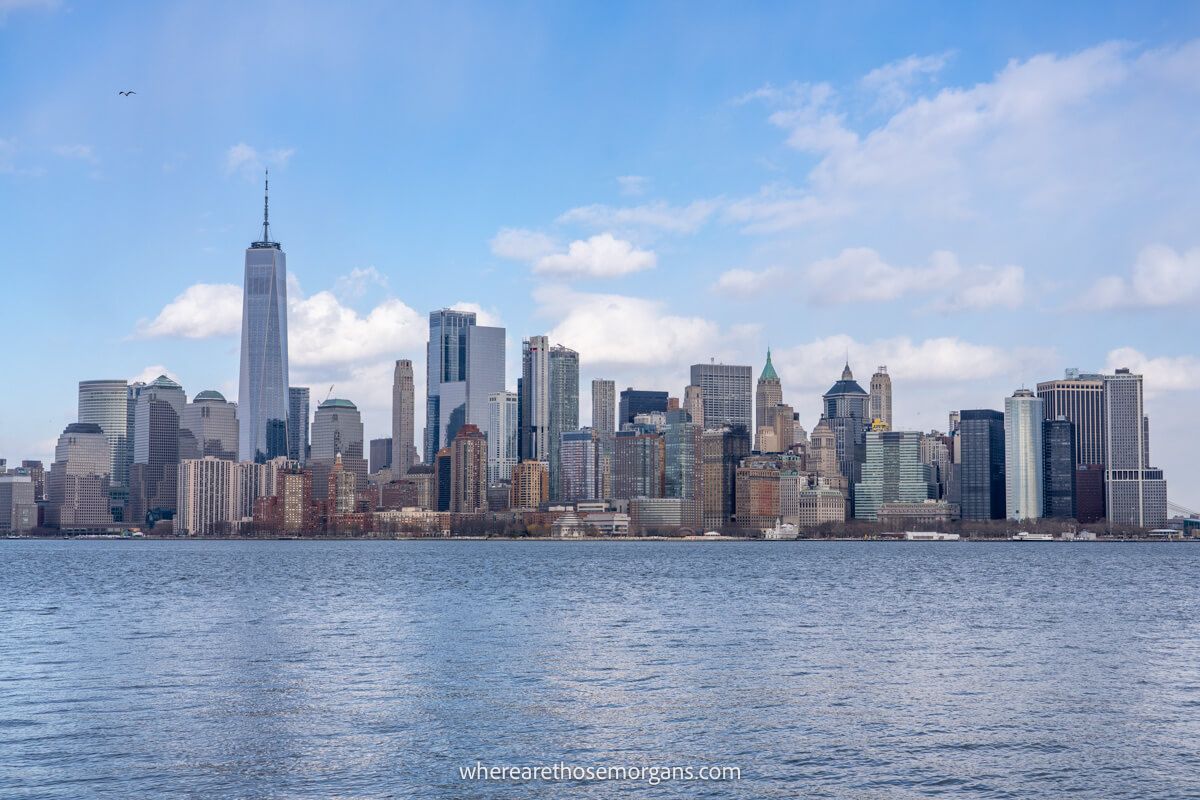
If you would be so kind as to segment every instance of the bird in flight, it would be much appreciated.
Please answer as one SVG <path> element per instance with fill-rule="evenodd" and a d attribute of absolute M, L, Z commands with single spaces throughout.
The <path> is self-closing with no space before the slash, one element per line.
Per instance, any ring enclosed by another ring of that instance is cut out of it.
<path fill-rule="evenodd" d="M 131 90 L 129 91 L 119 91 L 119 95 L 124 96 L 129 96 L 137 93 L 136 92 Z"/>

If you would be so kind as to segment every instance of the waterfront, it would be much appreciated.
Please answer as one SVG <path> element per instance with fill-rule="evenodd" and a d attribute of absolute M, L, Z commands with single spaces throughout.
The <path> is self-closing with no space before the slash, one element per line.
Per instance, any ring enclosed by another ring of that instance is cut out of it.
<path fill-rule="evenodd" d="M 19 541 L 0 544 L 0 792 L 3 797 L 608 797 L 620 793 L 652 797 L 998 797 L 1185 798 L 1199 795 L 1200 624 L 1194 613 L 1200 551 L 1191 547 L 1041 547 L 974 543 L 904 546 L 875 543 L 688 543 Z M 457 769 L 484 764 L 723 764 L 741 767 L 740 783 L 463 785 Z"/>

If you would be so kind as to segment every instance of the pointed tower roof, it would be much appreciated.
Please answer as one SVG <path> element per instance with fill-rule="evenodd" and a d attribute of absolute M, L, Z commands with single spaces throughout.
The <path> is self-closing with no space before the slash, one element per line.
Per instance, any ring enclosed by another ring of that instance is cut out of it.
<path fill-rule="evenodd" d="M 852 372 L 847 360 L 841 377 L 841 381 L 850 381 L 854 380 Z"/>
<path fill-rule="evenodd" d="M 766 362 L 762 372 L 758 381 L 773 381 L 777 382 L 780 380 L 772 364 L 771 353 L 770 349 L 768 347 Z"/>
<path fill-rule="evenodd" d="M 269 225 L 269 170 L 266 170 L 264 181 L 264 207 L 263 230 L 262 241 L 252 242 L 251 249 L 260 249 L 267 248 L 280 249 L 279 244 L 271 240 Z"/>

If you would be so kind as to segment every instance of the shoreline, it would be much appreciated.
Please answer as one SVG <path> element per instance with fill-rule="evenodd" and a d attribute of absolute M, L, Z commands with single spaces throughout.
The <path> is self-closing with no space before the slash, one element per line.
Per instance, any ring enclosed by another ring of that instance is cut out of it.
<path fill-rule="evenodd" d="M 738 542 L 752 542 L 769 544 L 815 543 L 820 544 L 853 543 L 924 544 L 992 543 L 1036 545 L 1041 544 L 1181 544 L 1200 541 L 1195 538 L 1128 538 L 1118 537 L 1077 540 L 1021 541 L 1007 538 L 962 536 L 959 540 L 940 542 L 877 537 L 871 538 L 845 537 L 821 538 L 767 539 L 758 537 L 714 536 L 673 537 L 669 536 L 605 536 L 564 538 L 548 536 L 509 537 L 505 536 L 214 536 L 132 536 L 93 534 L 81 534 L 66 536 L 6 536 L 1 541 L 69 541 L 132 542 L 143 541 L 166 542 L 387 542 L 485 542 L 586 543 L 597 542 L 620 543 L 655 542 L 720 544 Z"/>

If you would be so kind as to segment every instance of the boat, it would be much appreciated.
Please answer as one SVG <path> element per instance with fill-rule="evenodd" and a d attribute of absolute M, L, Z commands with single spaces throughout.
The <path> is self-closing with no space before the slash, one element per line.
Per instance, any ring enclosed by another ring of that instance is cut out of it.
<path fill-rule="evenodd" d="M 1054 541 L 1053 535 L 1048 533 L 1032 533 L 1025 531 L 1021 531 L 1010 538 L 1010 541 Z"/>
<path fill-rule="evenodd" d="M 904 534 L 904 541 L 956 541 L 960 540 L 960 534 L 932 531 L 906 531 Z"/>

